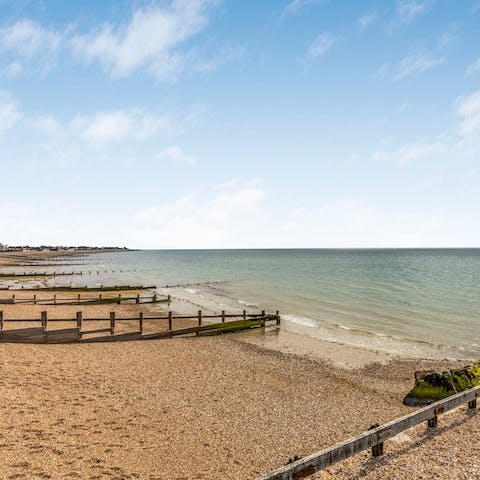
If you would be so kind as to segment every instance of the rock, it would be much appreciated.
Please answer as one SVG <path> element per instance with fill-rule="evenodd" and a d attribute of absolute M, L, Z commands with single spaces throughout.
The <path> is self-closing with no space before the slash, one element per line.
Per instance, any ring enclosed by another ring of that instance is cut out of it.
<path fill-rule="evenodd" d="M 415 372 L 415 387 L 404 397 L 403 404 L 410 406 L 424 406 L 478 385 L 480 385 L 480 359 L 472 364 L 456 370 L 439 372 L 433 371 L 419 371 Z"/>

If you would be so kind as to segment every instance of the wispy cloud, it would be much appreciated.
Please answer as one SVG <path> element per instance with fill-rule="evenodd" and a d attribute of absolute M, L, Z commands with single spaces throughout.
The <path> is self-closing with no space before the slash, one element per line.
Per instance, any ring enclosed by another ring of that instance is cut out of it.
<path fill-rule="evenodd" d="M 326 3 L 329 0 L 292 0 L 285 6 L 280 17 L 284 18 L 290 15 L 296 14 L 300 12 L 303 8 L 309 5 Z"/>
<path fill-rule="evenodd" d="M 410 0 L 400 0 L 398 3 L 397 12 L 400 19 L 404 21 L 410 21 L 419 16 L 425 14 L 429 12 L 433 5 L 433 0 L 420 1 Z"/>
<path fill-rule="evenodd" d="M 158 156 L 158 160 L 166 160 L 185 165 L 192 165 L 196 164 L 197 160 L 194 156 L 187 154 L 182 148 L 177 145 L 173 145 L 164 149 L 160 152 Z"/>
<path fill-rule="evenodd" d="M 101 147 L 107 144 L 128 141 L 142 141 L 159 133 L 166 133 L 170 131 L 171 127 L 169 119 L 164 116 L 155 115 L 145 111 L 136 109 L 137 110 L 120 110 L 103 112 L 99 112 L 91 116 L 77 116 L 72 123 L 72 129 L 78 135 L 89 142 L 93 145 Z"/>
<path fill-rule="evenodd" d="M 125 77 L 136 71 L 146 71 L 157 79 L 175 79 L 182 72 L 202 72 L 214 70 L 219 64 L 242 55 L 243 49 L 226 47 L 211 58 L 201 59 L 189 43 L 191 39 L 205 30 L 208 24 L 213 7 L 220 4 L 222 0 L 172 0 L 167 3 L 152 3 L 148 6 L 134 10 L 130 19 L 123 24 L 106 23 L 86 33 L 75 33 L 73 27 L 68 27 L 63 30 L 51 29 L 29 19 L 24 19 L 13 24 L 0 28 L 0 54 L 3 54 L 3 66 L 0 72 L 2 76 L 15 77 L 30 71 L 46 73 L 55 66 L 60 53 L 67 53 L 85 64 L 99 64 L 105 72 L 113 77 Z"/>
<path fill-rule="evenodd" d="M 34 69 L 44 73 L 48 72 L 52 67 L 55 62 L 55 57 L 59 50 L 67 32 L 59 32 L 52 29 L 48 29 L 33 21 L 28 19 L 23 19 L 9 26 L 0 29 L 0 53 L 9 55 L 10 61 L 3 70 L 3 74 L 10 77 L 14 77 L 20 74 L 24 69 L 23 64 L 27 62 L 34 65 Z"/>
<path fill-rule="evenodd" d="M 186 68 L 186 60 L 188 56 L 180 47 L 186 44 L 188 40 L 205 29 L 208 23 L 208 15 L 210 7 L 219 2 L 212 0 L 174 0 L 170 5 L 163 7 L 152 6 L 136 11 L 128 24 L 121 26 L 106 24 L 100 29 L 85 35 L 78 35 L 73 40 L 74 47 L 78 55 L 88 63 L 99 62 L 108 73 L 116 77 L 124 77 L 137 70 L 144 69 L 159 79 L 173 77 Z"/>
<path fill-rule="evenodd" d="M 475 74 L 480 73 L 480 56 L 478 59 L 467 67 L 466 72 L 467 75 L 471 75 Z"/>
<path fill-rule="evenodd" d="M 223 246 L 233 247 L 241 245 L 248 246 L 256 242 L 245 237 L 245 233 L 261 229 L 263 217 L 262 208 L 262 201 L 265 195 L 263 183 L 257 179 L 242 181 L 235 179 L 218 185 L 211 187 L 202 192 L 197 192 L 184 196 L 173 202 L 140 210 L 133 221 L 137 228 L 131 230 L 131 242 L 142 247 L 169 248 L 217 248 Z M 192 240 L 191 232 L 197 232 Z"/>
<path fill-rule="evenodd" d="M 328 33 L 324 32 L 317 36 L 314 40 L 310 45 L 307 54 L 307 58 L 312 59 L 316 59 L 322 56 L 328 52 L 338 40 L 338 38 Z"/>
<path fill-rule="evenodd" d="M 457 101 L 457 113 L 461 120 L 460 129 L 460 134 L 467 136 L 480 133 L 480 90 L 478 90 L 467 96 L 459 98 Z"/>
<path fill-rule="evenodd" d="M 399 80 L 416 74 L 422 73 L 437 67 L 445 63 L 447 57 L 423 51 L 421 51 L 409 55 L 405 57 L 398 63 L 396 71 L 395 79 Z"/>
<path fill-rule="evenodd" d="M 448 153 L 449 147 L 443 142 L 438 141 L 436 142 L 419 142 L 405 145 L 395 150 L 387 151 L 383 149 L 376 151 L 371 158 L 378 161 L 391 161 L 399 164 L 404 165 L 426 158 L 437 158 Z"/>
<path fill-rule="evenodd" d="M 377 12 L 373 11 L 365 14 L 361 16 L 358 20 L 358 25 L 361 30 L 365 30 L 366 29 L 371 25 L 379 18 L 379 14 Z"/>
<path fill-rule="evenodd" d="M 5 132 L 14 127 L 20 120 L 23 116 L 19 109 L 17 102 L 12 98 L 10 94 L 6 92 L 0 91 L 0 135 Z"/>

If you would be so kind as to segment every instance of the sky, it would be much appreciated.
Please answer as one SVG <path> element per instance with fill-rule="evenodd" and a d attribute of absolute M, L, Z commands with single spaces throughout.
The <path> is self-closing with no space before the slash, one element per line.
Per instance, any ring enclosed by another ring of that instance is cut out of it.
<path fill-rule="evenodd" d="M 480 0 L 158 0 L 115 0 L 71 2 L 60 0 L 0 0 L 0 242 L 12 245 L 106 245 L 135 248 L 291 248 L 480 247 Z"/>

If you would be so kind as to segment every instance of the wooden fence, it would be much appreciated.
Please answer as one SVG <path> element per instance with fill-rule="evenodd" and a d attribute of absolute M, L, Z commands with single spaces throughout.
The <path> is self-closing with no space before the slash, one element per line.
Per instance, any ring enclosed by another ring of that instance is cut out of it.
<path fill-rule="evenodd" d="M 193 334 L 199 335 L 224 333 L 263 327 L 268 323 L 280 324 L 280 313 L 268 314 L 263 311 L 259 313 L 248 313 L 244 310 L 241 314 L 226 314 L 224 310 L 220 315 L 205 315 L 202 311 L 198 311 L 197 315 L 173 315 L 172 311 L 162 316 L 146 316 L 142 313 L 135 317 L 117 317 L 115 312 L 110 312 L 109 318 L 84 318 L 83 312 L 77 312 L 76 318 L 48 318 L 47 311 L 41 312 L 40 318 L 32 319 L 8 319 L 4 317 L 3 311 L 0 311 L 0 341 L 19 341 L 36 343 L 76 341 L 81 340 L 83 335 L 89 334 L 108 333 L 113 336 L 118 322 L 138 322 L 138 330 L 123 335 L 123 339 L 147 339 L 173 337 L 178 335 Z M 168 329 L 163 331 L 144 334 L 144 323 L 148 321 L 164 321 Z M 6 323 L 40 323 L 40 328 L 22 328 L 10 330 L 5 328 Z M 57 322 L 68 323 L 75 323 L 75 328 L 48 330 L 48 324 Z M 109 327 L 90 330 L 84 330 L 84 324 L 90 322 L 107 322 Z M 197 325 L 184 328 L 174 328 L 174 323 L 187 320 L 195 320 Z M 108 337 L 101 337 L 96 341 L 108 341 Z"/>
<path fill-rule="evenodd" d="M 114 297 L 110 296 L 104 296 L 100 294 L 96 297 L 82 297 L 80 293 L 76 298 L 63 298 L 59 297 L 55 294 L 50 298 L 38 298 L 36 294 L 31 298 L 17 298 L 14 293 L 10 298 L 0 298 L 0 304 L 8 304 L 12 305 L 21 304 L 25 304 L 60 305 L 80 305 L 84 304 L 88 305 L 111 304 L 119 304 L 127 302 L 132 302 L 136 304 L 171 303 L 171 296 L 169 295 L 163 298 L 159 298 L 157 294 L 150 296 L 142 296 L 138 294 L 135 296 L 123 296 L 120 294 Z"/>
<path fill-rule="evenodd" d="M 426 421 L 428 422 L 428 427 L 433 428 L 437 427 L 438 417 L 442 413 L 456 408 L 464 404 L 468 404 L 467 412 L 472 411 L 477 408 L 477 399 L 480 395 L 480 385 L 434 403 L 418 410 L 413 413 L 367 431 L 346 441 L 295 461 L 266 475 L 257 478 L 257 480 L 297 480 L 305 478 L 338 462 L 371 448 L 373 457 L 383 455 L 383 445 L 385 441 L 408 429 Z"/>

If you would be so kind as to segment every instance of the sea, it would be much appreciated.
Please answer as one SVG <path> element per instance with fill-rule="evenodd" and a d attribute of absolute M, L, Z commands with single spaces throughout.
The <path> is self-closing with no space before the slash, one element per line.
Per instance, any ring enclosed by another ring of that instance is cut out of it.
<path fill-rule="evenodd" d="M 302 336 L 406 355 L 449 358 L 480 358 L 480 249 L 284 249 L 250 250 L 151 250 L 110 252 L 70 258 L 71 270 L 84 271 L 82 276 L 58 278 L 51 281 L 81 285 L 131 284 L 155 286 L 160 295 L 170 294 L 173 300 L 172 309 L 238 312 L 242 310 L 280 312 L 282 317 L 281 329 Z"/>

